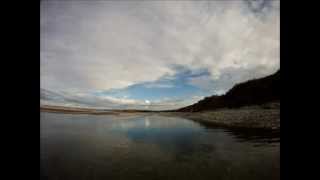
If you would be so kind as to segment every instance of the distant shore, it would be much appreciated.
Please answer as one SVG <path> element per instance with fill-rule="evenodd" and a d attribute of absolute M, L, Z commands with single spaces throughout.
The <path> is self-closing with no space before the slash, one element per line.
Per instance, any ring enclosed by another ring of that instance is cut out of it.
<path fill-rule="evenodd" d="M 72 107 L 56 106 L 42 105 L 44 106 L 40 106 L 40 111 L 45 112 L 65 113 L 74 114 L 88 114 L 103 115 L 110 114 L 135 113 L 156 112 L 156 111 L 137 110 L 108 110 L 102 109 L 84 108 Z"/>
<path fill-rule="evenodd" d="M 244 107 L 236 109 L 226 109 L 228 108 L 214 110 L 210 111 L 194 112 L 176 112 L 156 111 L 134 110 L 105 110 L 82 108 L 76 108 L 53 106 L 41 106 L 40 109 L 43 112 L 65 113 L 74 114 L 82 114 L 105 115 L 113 115 L 136 114 L 144 113 L 152 114 L 181 117 L 193 120 L 198 122 L 203 123 L 214 126 L 233 128 L 240 128 L 261 129 L 276 130 L 280 130 L 280 103 L 275 105 L 254 106 Z"/>

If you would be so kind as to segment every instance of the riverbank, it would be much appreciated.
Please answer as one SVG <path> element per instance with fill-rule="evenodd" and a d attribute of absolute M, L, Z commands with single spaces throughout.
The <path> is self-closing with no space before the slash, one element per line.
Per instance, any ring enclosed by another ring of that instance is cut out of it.
<path fill-rule="evenodd" d="M 199 122 L 208 124 L 216 126 L 236 128 L 257 128 L 261 129 L 280 130 L 280 109 L 267 109 L 252 107 L 236 109 L 219 109 L 214 111 L 192 112 L 177 112 L 163 113 L 164 115 L 173 116 L 180 116 L 184 118 L 191 119 Z"/>
<path fill-rule="evenodd" d="M 76 108 L 48 107 L 40 107 L 41 111 L 58 113 L 81 114 L 106 115 L 120 115 L 147 114 L 155 114 L 167 116 L 176 116 L 185 118 L 210 125 L 217 126 L 232 128 L 240 128 L 261 129 L 280 130 L 280 103 L 275 104 L 270 104 L 262 106 L 253 106 L 245 107 L 234 109 L 220 109 L 208 111 L 194 112 L 166 112 L 146 111 L 124 110 L 101 110 Z"/>
<path fill-rule="evenodd" d="M 259 129 L 274 130 L 280 131 L 280 101 L 274 101 L 272 102 L 266 103 L 259 105 L 244 106 L 239 108 L 221 108 L 213 110 L 202 111 L 194 112 L 182 112 L 180 111 L 163 113 L 163 115 L 178 116 L 194 120 L 204 124 L 229 128 Z"/>

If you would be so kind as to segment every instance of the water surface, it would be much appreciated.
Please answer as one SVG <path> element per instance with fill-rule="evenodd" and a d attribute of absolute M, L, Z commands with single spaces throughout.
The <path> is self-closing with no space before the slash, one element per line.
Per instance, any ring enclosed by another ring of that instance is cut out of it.
<path fill-rule="evenodd" d="M 267 180 L 280 179 L 279 138 L 272 133 L 241 131 L 209 127 L 187 119 L 146 114 L 134 115 L 80 115 L 41 112 L 41 157 L 41 178 L 46 179 L 77 180 L 121 179 L 126 180 L 134 179 L 145 180 L 183 179 L 238 180 Z"/>

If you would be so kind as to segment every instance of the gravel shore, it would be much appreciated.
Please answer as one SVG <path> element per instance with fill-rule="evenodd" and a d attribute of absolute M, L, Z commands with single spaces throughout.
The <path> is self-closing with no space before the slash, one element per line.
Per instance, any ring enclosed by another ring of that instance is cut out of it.
<path fill-rule="evenodd" d="M 246 107 L 248 108 L 234 109 L 221 109 L 213 111 L 193 112 L 176 112 L 164 113 L 165 115 L 174 116 L 178 116 L 209 124 L 220 126 L 230 127 L 247 128 L 260 128 L 265 129 L 280 130 L 280 108 L 267 109 L 256 107 Z"/>

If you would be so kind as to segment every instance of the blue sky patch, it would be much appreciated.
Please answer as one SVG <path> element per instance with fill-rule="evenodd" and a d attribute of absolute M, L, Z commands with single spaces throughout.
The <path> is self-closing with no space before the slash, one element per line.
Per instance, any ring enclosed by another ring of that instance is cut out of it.
<path fill-rule="evenodd" d="M 164 76 L 158 80 L 153 82 L 146 82 L 132 85 L 122 89 L 116 89 L 105 91 L 95 93 L 95 95 L 102 96 L 110 96 L 118 98 L 127 98 L 141 100 L 152 100 L 150 101 L 159 100 L 165 98 L 187 98 L 193 96 L 205 96 L 210 94 L 208 91 L 195 86 L 189 83 L 190 78 L 198 77 L 203 76 L 208 76 L 211 74 L 205 69 L 201 69 L 193 71 L 185 67 L 181 66 L 176 66 L 172 66 L 176 72 L 175 76 L 167 77 L 169 76 Z"/>

